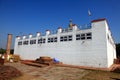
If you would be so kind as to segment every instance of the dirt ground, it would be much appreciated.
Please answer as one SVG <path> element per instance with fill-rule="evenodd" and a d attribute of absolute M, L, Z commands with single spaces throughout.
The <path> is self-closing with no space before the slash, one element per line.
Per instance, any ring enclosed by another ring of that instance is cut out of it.
<path fill-rule="evenodd" d="M 7 65 L 12 66 L 16 68 L 22 72 L 22 76 L 11 79 L 14 80 L 120 80 L 120 73 L 116 73 L 104 71 L 88 70 L 81 69 L 77 68 L 63 67 L 53 66 L 41 67 L 43 68 L 39 67 L 36 67 L 23 64 L 19 63 L 5 63 L 5 65 Z"/>

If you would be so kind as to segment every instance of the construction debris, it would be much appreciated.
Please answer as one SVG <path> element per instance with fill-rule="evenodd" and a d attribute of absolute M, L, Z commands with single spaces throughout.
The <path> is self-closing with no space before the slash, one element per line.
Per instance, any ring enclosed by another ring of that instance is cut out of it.
<path fill-rule="evenodd" d="M 50 57 L 46 56 L 42 56 L 40 57 L 35 60 L 22 60 L 21 63 L 28 65 L 40 67 L 51 66 L 49 65 L 59 64 L 63 64 L 54 58 L 53 59 Z"/>
<path fill-rule="evenodd" d="M 21 61 L 21 63 L 28 65 L 40 67 L 43 67 L 47 66 L 47 65 L 35 63 L 36 62 L 25 61 Z"/>
<path fill-rule="evenodd" d="M 14 77 L 17 77 L 21 75 L 21 72 L 15 68 L 11 66 L 6 66 L 2 65 L 4 66 L 0 66 L 0 80 L 9 80 Z"/>
<path fill-rule="evenodd" d="M 4 65 L 4 59 L 0 58 L 0 65 Z"/>
<path fill-rule="evenodd" d="M 110 71 L 113 72 L 120 73 L 120 65 L 119 64 L 115 64 L 110 67 Z"/>
<path fill-rule="evenodd" d="M 51 65 L 54 63 L 52 58 L 51 58 L 47 56 L 43 56 L 41 57 L 35 60 L 37 61 L 34 62 L 42 64 Z"/>
<path fill-rule="evenodd" d="M 120 64 L 120 59 L 114 59 L 114 64 Z"/>

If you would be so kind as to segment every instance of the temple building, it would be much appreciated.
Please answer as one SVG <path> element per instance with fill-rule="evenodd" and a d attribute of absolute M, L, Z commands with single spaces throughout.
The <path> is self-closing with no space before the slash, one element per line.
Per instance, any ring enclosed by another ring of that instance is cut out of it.
<path fill-rule="evenodd" d="M 17 36 L 15 40 L 14 54 L 19 54 L 22 60 L 35 60 L 35 59 L 40 57 L 41 56 L 48 56 L 52 58 L 54 58 L 60 61 L 65 64 L 67 64 L 79 66 L 98 67 L 99 68 L 109 68 L 113 63 L 114 59 L 116 59 L 116 49 L 115 44 L 111 35 L 111 33 L 106 19 L 104 18 L 100 19 L 92 20 L 90 24 L 88 25 L 81 26 L 80 29 L 76 24 L 72 24 L 72 20 L 70 20 L 70 23 L 68 27 L 69 28 L 63 29 L 60 26 L 57 30 L 56 33 L 51 33 L 51 31 L 50 30 L 46 30 L 46 34 L 42 36 L 40 32 L 37 32 L 36 36 L 34 36 L 31 34 L 30 34 L 27 36 Z"/>

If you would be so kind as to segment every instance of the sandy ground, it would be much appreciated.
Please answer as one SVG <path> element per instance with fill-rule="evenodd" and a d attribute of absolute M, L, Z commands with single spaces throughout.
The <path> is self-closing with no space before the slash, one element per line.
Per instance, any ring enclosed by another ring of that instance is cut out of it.
<path fill-rule="evenodd" d="M 14 67 L 21 71 L 23 75 L 17 78 L 12 79 L 15 80 L 81 80 L 83 76 L 87 75 L 89 72 L 86 70 L 76 68 L 62 67 L 50 66 L 39 68 L 41 67 L 36 67 L 23 64 L 19 63 L 7 63 L 4 65 L 9 65 Z"/>
<path fill-rule="evenodd" d="M 41 67 L 43 68 L 39 67 L 31 66 L 19 63 L 5 63 L 5 65 L 7 65 L 12 66 L 16 68 L 22 72 L 22 76 L 11 79 L 14 80 L 120 80 L 120 73 L 116 73 L 107 71 L 93 70 L 86 70 L 78 68 L 63 67 L 53 66 Z"/>

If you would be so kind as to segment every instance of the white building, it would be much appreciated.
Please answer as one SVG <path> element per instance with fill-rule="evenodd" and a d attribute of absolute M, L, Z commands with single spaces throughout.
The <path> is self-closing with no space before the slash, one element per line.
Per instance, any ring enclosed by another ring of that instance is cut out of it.
<path fill-rule="evenodd" d="M 110 67 L 113 63 L 113 62 L 116 57 L 116 48 L 107 23 L 106 19 L 96 19 L 98 20 L 93 20 L 90 25 L 89 28 L 83 29 L 79 29 L 75 24 L 74 26 L 71 21 L 68 29 L 66 29 L 58 28 L 56 34 L 51 34 L 49 30 L 46 30 L 46 34 L 43 36 L 39 33 L 37 33 L 37 35 L 33 37 L 31 33 L 28 38 L 28 36 L 18 37 L 16 37 L 15 42 L 14 54 L 19 54 L 21 58 L 21 59 L 26 60 L 35 60 L 35 59 L 40 57 L 41 56 L 48 56 L 52 58 L 55 58 L 65 64 L 75 65 L 80 66 L 86 66 L 93 67 L 106 68 Z"/>

